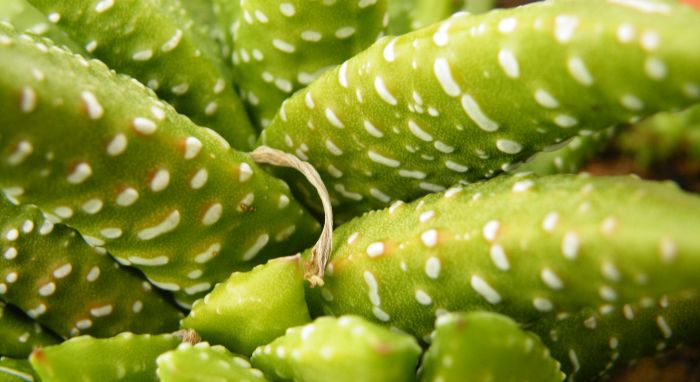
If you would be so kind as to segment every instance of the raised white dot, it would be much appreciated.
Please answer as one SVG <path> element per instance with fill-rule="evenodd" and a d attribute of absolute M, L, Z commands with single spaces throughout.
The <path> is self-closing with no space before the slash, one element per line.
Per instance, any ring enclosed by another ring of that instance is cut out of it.
<path fill-rule="evenodd" d="M 498 30 L 502 33 L 506 34 L 510 33 L 514 31 L 517 25 L 517 19 L 513 17 L 509 17 L 501 20 L 498 25 Z"/>
<path fill-rule="evenodd" d="M 24 86 L 21 91 L 20 110 L 24 113 L 29 113 L 33 111 L 36 107 L 37 97 L 35 92 L 32 88 L 28 86 Z"/>
<path fill-rule="evenodd" d="M 113 309 L 112 305 L 108 304 L 109 305 L 105 305 L 98 307 L 90 309 L 90 312 L 93 317 L 103 317 L 108 315 L 112 313 Z"/>
<path fill-rule="evenodd" d="M 633 41 L 636 35 L 636 31 L 633 25 L 627 23 L 623 23 L 617 28 L 616 35 L 619 42 L 624 44 Z"/>
<path fill-rule="evenodd" d="M 295 46 L 290 43 L 280 39 L 276 38 L 275 37 L 272 41 L 272 45 L 277 49 L 285 53 L 291 53 L 295 52 Z"/>
<path fill-rule="evenodd" d="M 518 78 L 520 74 L 519 64 L 513 52 L 506 48 L 504 48 L 499 51 L 498 56 L 498 60 L 501 67 L 507 76 L 513 78 Z"/>
<path fill-rule="evenodd" d="M 215 224 L 221 218 L 223 211 L 223 206 L 219 203 L 213 203 L 207 210 L 201 220 L 203 225 L 208 226 Z"/>
<path fill-rule="evenodd" d="M 341 129 L 345 127 L 341 120 L 335 115 L 335 114 L 333 110 L 327 107 L 324 111 L 326 118 L 334 127 L 341 128 Z"/>
<path fill-rule="evenodd" d="M 376 76 L 374 82 L 374 87 L 377 93 L 382 100 L 387 103 L 394 106 L 397 105 L 398 102 L 391 92 L 387 88 L 381 76 Z"/>
<path fill-rule="evenodd" d="M 468 167 L 462 164 L 455 162 L 451 160 L 446 160 L 445 165 L 449 170 L 460 173 L 464 173 L 464 172 L 468 171 Z"/>
<path fill-rule="evenodd" d="M 39 288 L 38 292 L 40 296 L 46 297 L 52 295 L 56 290 L 56 286 L 54 282 L 48 282 Z"/>
<path fill-rule="evenodd" d="M 240 164 L 239 169 L 239 182 L 245 182 L 251 178 L 253 174 L 253 171 L 249 164 L 244 162 Z"/>
<path fill-rule="evenodd" d="M 251 247 L 250 247 L 243 253 L 242 258 L 244 261 L 248 261 L 255 257 L 269 241 L 269 234 L 261 234 L 256 240 Z"/>
<path fill-rule="evenodd" d="M 396 160 L 386 157 L 375 152 L 370 150 L 368 153 L 369 158 L 374 162 L 390 167 L 395 168 L 400 166 L 400 162 Z"/>
<path fill-rule="evenodd" d="M 98 266 L 93 266 L 90 270 L 86 276 L 86 280 L 89 282 L 93 282 L 97 280 L 102 272 Z"/>
<path fill-rule="evenodd" d="M 153 50 L 151 49 L 148 49 L 144 50 L 135 52 L 132 56 L 133 61 L 145 61 L 150 60 L 153 56 Z"/>
<path fill-rule="evenodd" d="M 443 90 L 448 96 L 455 97 L 459 96 L 461 94 L 461 90 L 459 86 L 453 77 L 450 69 L 449 62 L 444 58 L 437 58 L 434 63 L 433 70 L 434 68 L 434 73 Z"/>
<path fill-rule="evenodd" d="M 677 257 L 678 253 L 678 248 L 676 242 L 672 238 L 668 237 L 664 237 L 659 243 L 659 253 L 661 258 L 664 263 L 671 263 Z"/>
<path fill-rule="evenodd" d="M 198 170 L 190 180 L 190 184 L 191 188 L 195 189 L 199 189 L 205 185 L 208 179 L 208 172 L 205 168 L 201 168 L 203 169 Z"/>
<path fill-rule="evenodd" d="M 348 85 L 347 72 L 347 61 L 340 66 L 338 73 L 338 80 L 341 86 L 345 87 L 343 88 L 348 88 L 349 84 Z"/>
<path fill-rule="evenodd" d="M 366 252 L 368 256 L 373 258 L 376 257 L 380 256 L 384 253 L 385 247 L 383 242 L 375 242 L 370 244 L 367 248 Z"/>
<path fill-rule="evenodd" d="M 311 30 L 304 30 L 300 35 L 303 40 L 311 42 L 317 42 L 321 40 L 322 39 L 322 35 L 320 32 Z"/>
<path fill-rule="evenodd" d="M 56 208 L 55 208 L 53 212 L 57 216 L 64 219 L 67 219 L 73 216 L 73 211 L 70 207 L 64 206 L 60 206 Z"/>
<path fill-rule="evenodd" d="M 496 147 L 502 152 L 508 154 L 516 154 L 522 151 L 522 145 L 515 141 L 506 139 L 498 139 L 496 142 Z"/>
<path fill-rule="evenodd" d="M 656 317 L 656 319 L 657 325 L 666 339 L 670 338 L 672 335 L 672 330 L 663 316 L 660 315 Z"/>
<path fill-rule="evenodd" d="M 415 293 L 415 298 L 418 303 L 422 305 L 427 306 L 432 304 L 432 300 L 431 296 L 426 293 L 425 291 L 418 289 Z"/>
<path fill-rule="evenodd" d="M 164 169 L 159 169 L 152 178 L 150 183 L 150 187 L 153 192 L 158 192 L 162 191 L 168 187 L 170 180 L 170 174 L 168 170 Z"/>
<path fill-rule="evenodd" d="M 176 48 L 179 44 L 183 36 L 182 30 L 178 29 L 177 29 L 171 38 L 166 41 L 160 48 L 163 52 L 167 52 L 171 51 Z"/>
<path fill-rule="evenodd" d="M 76 321 L 75 327 L 78 329 L 83 330 L 88 329 L 93 326 L 91 325 L 93 324 L 91 320 L 89 319 L 84 319 Z"/>
<path fill-rule="evenodd" d="M 501 301 L 501 297 L 499 293 L 483 279 L 476 275 L 472 275 L 470 282 L 472 288 L 488 302 L 491 304 L 497 304 Z"/>
<path fill-rule="evenodd" d="M 563 254 L 566 258 L 571 260 L 576 259 L 579 251 L 580 246 L 580 242 L 579 238 L 577 234 L 573 232 L 567 232 L 564 237 L 562 241 L 561 248 Z"/>
<path fill-rule="evenodd" d="M 439 276 L 441 268 L 441 262 L 437 257 L 431 256 L 426 261 L 424 270 L 427 276 L 432 279 L 437 279 Z"/>
<path fill-rule="evenodd" d="M 295 15 L 296 10 L 294 5 L 290 3 L 281 3 L 279 7 L 280 11 L 283 15 L 287 17 L 291 17 Z"/>
<path fill-rule="evenodd" d="M 560 105 L 559 103 L 550 93 L 543 89 L 537 89 L 535 93 L 535 99 L 537 103 L 546 108 L 554 109 L 559 107 Z"/>
<path fill-rule="evenodd" d="M 438 234 L 437 230 L 433 229 L 426 231 L 421 234 L 421 240 L 426 247 L 431 248 L 437 245 L 438 239 Z"/>
<path fill-rule="evenodd" d="M 118 133 L 120 134 L 115 135 L 112 139 L 108 144 L 106 148 L 107 154 L 111 156 L 115 156 L 119 155 L 124 152 L 127 147 L 128 143 L 126 136 L 122 133 Z"/>
<path fill-rule="evenodd" d="M 574 117 L 569 115 L 564 114 L 560 114 L 555 117 L 554 121 L 557 126 L 564 128 L 570 128 L 575 126 L 578 124 L 578 120 Z"/>
<path fill-rule="evenodd" d="M 12 260 L 16 258 L 18 254 L 17 248 L 11 247 L 4 252 L 3 257 L 8 260 Z"/>
<path fill-rule="evenodd" d="M 8 156 L 7 160 L 10 165 L 17 165 L 23 162 L 33 151 L 33 147 L 29 141 L 23 140 L 17 144 L 16 148 L 10 156 Z"/>
<path fill-rule="evenodd" d="M 389 42 L 385 47 L 383 51 L 383 55 L 385 60 L 388 62 L 392 62 L 394 61 L 396 56 L 395 53 L 395 44 L 398 39 L 399 38 L 394 38 L 389 41 Z"/>
<path fill-rule="evenodd" d="M 345 26 L 340 28 L 336 30 L 334 34 L 336 38 L 341 39 L 345 39 L 355 34 L 356 30 L 354 27 L 349 26 Z"/>
<path fill-rule="evenodd" d="M 149 119 L 141 117 L 136 117 L 132 122 L 134 129 L 138 132 L 145 135 L 151 135 L 156 131 L 157 127 L 156 123 Z"/>
<path fill-rule="evenodd" d="M 114 0 L 101 0 L 96 4 L 95 9 L 96 13 L 101 13 L 105 12 L 113 7 L 114 4 Z"/>
<path fill-rule="evenodd" d="M 461 99 L 461 104 L 464 110 L 471 119 L 476 123 L 478 127 L 485 131 L 490 132 L 498 130 L 499 126 L 496 122 L 492 120 L 485 115 L 476 101 L 468 94 L 464 94 Z"/>
<path fill-rule="evenodd" d="M 570 41 L 573 37 L 575 31 L 579 25 L 579 21 L 577 17 L 568 15 L 560 15 L 555 18 L 555 27 L 554 31 L 556 40 L 561 43 L 566 43 Z"/>
<path fill-rule="evenodd" d="M 139 197 L 138 191 L 133 188 L 129 187 L 120 192 L 116 199 L 116 204 L 123 207 L 129 206 L 133 204 Z"/>
<path fill-rule="evenodd" d="M 72 271 L 72 266 L 69 262 L 57 268 L 53 271 L 53 276 L 58 279 L 61 279 L 67 277 Z"/>
<path fill-rule="evenodd" d="M 547 232 L 553 232 L 559 220 L 559 214 L 556 212 L 549 212 L 545 217 L 542 223 L 542 228 Z"/>
<path fill-rule="evenodd" d="M 141 312 L 143 307 L 143 303 L 139 300 L 138 300 L 134 302 L 132 306 L 132 311 L 137 314 Z"/>
<path fill-rule="evenodd" d="M 661 80 L 666 78 L 668 70 L 666 64 L 658 58 L 654 57 L 650 57 L 645 60 L 644 68 L 646 73 L 651 79 L 656 80 Z"/>
<path fill-rule="evenodd" d="M 547 312 L 552 310 L 553 306 L 552 302 L 548 299 L 540 297 L 537 297 L 533 299 L 533 305 L 538 311 Z"/>
<path fill-rule="evenodd" d="M 431 219 L 435 216 L 435 212 L 433 210 L 429 210 L 424 212 L 419 215 L 419 221 L 422 223 L 427 221 Z"/>
<path fill-rule="evenodd" d="M 104 112 L 103 108 L 93 93 L 89 91 L 82 91 L 81 94 L 81 98 L 86 108 L 89 119 L 95 120 L 99 119 L 103 116 Z"/>
<path fill-rule="evenodd" d="M 189 84 L 187 83 L 181 83 L 176 85 L 171 88 L 172 93 L 178 96 L 181 96 L 187 93 L 189 89 Z"/>
<path fill-rule="evenodd" d="M 600 287 L 598 291 L 601 298 L 607 301 L 615 301 L 617 298 L 617 294 L 614 289 L 608 286 L 604 285 Z"/>
<path fill-rule="evenodd" d="M 108 227 L 110 228 L 105 228 L 101 230 L 100 229 L 100 234 L 104 237 L 108 239 L 115 239 L 121 237 L 122 233 L 123 233 L 121 229 L 116 227 Z"/>
<path fill-rule="evenodd" d="M 155 238 L 161 235 L 169 232 L 175 229 L 179 225 L 180 221 L 180 214 L 178 210 L 174 210 L 162 221 L 158 224 L 154 226 L 144 229 L 138 232 L 138 237 L 143 240 L 150 240 Z"/>
<path fill-rule="evenodd" d="M 629 110 L 634 111 L 639 111 L 644 108 L 644 104 L 642 100 L 635 96 L 631 94 L 626 94 L 620 99 L 620 103 Z"/>
<path fill-rule="evenodd" d="M 510 265 L 507 257 L 503 248 L 500 244 L 493 244 L 490 249 L 490 256 L 492 261 L 497 268 L 503 271 L 506 271 L 510 269 Z"/>
<path fill-rule="evenodd" d="M 339 148 L 334 142 L 329 139 L 326 139 L 325 144 L 329 152 L 335 156 L 341 156 L 343 153 L 342 149 Z"/>
<path fill-rule="evenodd" d="M 221 249 L 221 245 L 219 243 L 215 243 L 210 245 L 206 250 L 198 254 L 194 257 L 195 262 L 201 264 L 205 263 L 212 259 L 219 253 Z"/>
<path fill-rule="evenodd" d="M 543 268 L 540 274 L 541 279 L 545 285 L 554 290 L 558 290 L 562 289 L 564 285 L 562 281 L 555 272 L 548 268 Z"/>
<path fill-rule="evenodd" d="M 422 140 L 427 142 L 431 142 L 433 140 L 433 136 L 424 130 L 416 123 L 412 120 L 409 120 L 408 123 L 409 131 L 415 136 Z"/>
<path fill-rule="evenodd" d="M 372 307 L 372 311 L 375 317 L 381 321 L 386 322 L 390 321 L 390 315 L 377 306 Z"/>
<path fill-rule="evenodd" d="M 495 240 L 499 230 L 500 226 L 500 224 L 498 220 L 489 220 L 483 227 L 482 232 L 484 237 L 487 241 L 491 242 Z"/>
<path fill-rule="evenodd" d="M 89 178 L 92 174 L 92 169 L 86 162 L 81 162 L 76 165 L 71 173 L 67 177 L 67 182 L 74 184 L 79 184 L 83 182 Z"/>
<path fill-rule="evenodd" d="M 572 56 L 567 61 L 567 68 L 572 78 L 580 84 L 584 86 L 591 86 L 593 83 L 593 78 L 584 62 L 581 58 L 577 56 Z"/>

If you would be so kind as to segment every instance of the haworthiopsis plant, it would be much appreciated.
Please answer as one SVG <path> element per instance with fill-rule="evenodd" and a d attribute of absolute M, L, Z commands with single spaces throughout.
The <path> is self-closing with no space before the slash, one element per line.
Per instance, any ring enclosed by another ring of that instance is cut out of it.
<path fill-rule="evenodd" d="M 513 9 L 491 9 L 497 2 L 370 0 L 197 0 L 82 0 L 78 1 L 0 0 L 0 125 L 0 380 L 261 381 L 325 381 L 600 380 L 644 357 L 700 342 L 700 197 L 673 185 L 626 176 L 610 177 L 554 173 L 575 172 L 632 124 L 661 112 L 674 113 L 700 102 L 700 12 L 673 0 L 548 0 Z M 665 117 L 678 128 L 655 131 L 664 139 L 675 140 L 673 131 L 693 132 L 692 111 Z M 307 177 L 274 168 L 269 164 L 297 168 Z"/>

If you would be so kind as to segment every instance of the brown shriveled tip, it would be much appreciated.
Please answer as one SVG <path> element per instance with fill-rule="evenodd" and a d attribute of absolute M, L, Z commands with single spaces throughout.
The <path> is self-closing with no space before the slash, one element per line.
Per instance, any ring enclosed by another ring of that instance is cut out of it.
<path fill-rule="evenodd" d="M 43 348 L 39 347 L 37 347 L 32 351 L 31 358 L 37 362 L 40 363 L 44 363 L 45 361 L 45 353 L 43 352 Z"/>
<path fill-rule="evenodd" d="M 320 176 L 314 167 L 308 163 L 291 154 L 287 153 L 265 146 L 260 146 L 253 151 L 250 155 L 253 160 L 258 163 L 263 163 L 272 165 L 292 168 L 301 172 L 314 187 L 318 193 L 323 205 L 325 222 L 320 236 L 313 248 L 311 257 L 304 266 L 305 270 L 304 278 L 310 283 L 311 287 L 320 286 L 324 285 L 323 279 L 326 266 L 329 259 L 332 248 L 333 213 L 328 192 Z"/>
<path fill-rule="evenodd" d="M 188 343 L 194 345 L 201 342 L 201 338 L 197 332 L 193 329 L 183 329 L 173 333 L 173 336 L 180 338 L 183 343 Z"/>

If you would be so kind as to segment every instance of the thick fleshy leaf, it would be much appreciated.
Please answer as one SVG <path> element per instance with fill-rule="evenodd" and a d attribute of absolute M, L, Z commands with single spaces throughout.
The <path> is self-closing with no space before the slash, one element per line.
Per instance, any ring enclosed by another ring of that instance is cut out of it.
<path fill-rule="evenodd" d="M 274 259 L 247 272 L 233 274 L 229 279 L 215 287 L 206 297 L 195 302 L 190 313 L 182 322 L 182 327 L 195 330 L 204 340 L 226 346 L 229 350 L 249 356 L 256 347 L 266 344 L 285 333 L 288 328 L 302 325 L 311 321 L 305 299 L 303 268 L 299 256 Z"/>
<path fill-rule="evenodd" d="M 0 357 L 0 382 L 31 382 L 39 379 L 35 374 L 28 360 L 23 358 L 14 358 Z"/>
<path fill-rule="evenodd" d="M 199 128 L 154 97 L 152 93 L 131 79 L 116 75 L 98 61 L 88 61 L 27 37 L 0 31 L 0 188 L 16 202 L 35 204 L 52 217 L 78 230 L 88 243 L 105 248 L 122 263 L 134 265 L 161 288 L 180 292 L 192 300 L 228 277 L 233 270 L 249 268 L 273 255 L 291 254 L 312 243 L 320 227 L 293 199 L 284 183 L 268 175 L 255 165 L 247 155 L 231 150 L 225 140 L 211 130 Z"/>
<path fill-rule="evenodd" d="M 3 255 L 0 259 L 0 297 L 20 308 L 38 322 L 64 337 L 88 334 L 99 337 L 110 337 L 125 331 L 140 333 L 162 333 L 176 330 L 182 314 L 174 304 L 152 288 L 139 273 L 119 266 L 105 251 L 89 246 L 76 231 L 60 224 L 55 225 L 33 206 L 20 207 L 0 197 L 0 242 Z"/>
<path fill-rule="evenodd" d="M 207 382 L 211 381 L 232 382 L 268 382 L 260 370 L 252 368 L 247 359 L 230 353 L 227 349 L 220 345 L 211 346 L 204 341 L 193 346 L 188 343 L 180 344 L 177 349 L 164 353 L 157 358 L 158 369 L 157 374 L 161 382 Z"/>
<path fill-rule="evenodd" d="M 84 381 L 106 382 L 115 381 L 158 381 L 156 374 L 156 360 L 159 355 L 177 347 L 180 341 L 177 337 L 167 334 L 154 336 L 150 335 L 135 335 L 131 333 L 124 333 L 108 339 L 98 339 L 88 336 L 75 337 L 61 344 L 35 350 L 29 358 L 32 366 L 43 382 Z"/>
<path fill-rule="evenodd" d="M 55 17 L 49 19 L 25 0 L 4 0 L 0 2 L 0 21 L 6 21 L 13 25 L 17 30 L 49 38 L 57 44 L 68 48 L 74 52 L 83 52 L 82 48 L 75 43 L 59 28 L 54 25 Z"/>
<path fill-rule="evenodd" d="M 576 135 L 582 130 L 599 130 L 648 115 L 689 105 L 700 98 L 700 40 L 700 12 L 673 3 L 588 0 L 540 2 L 510 10 L 501 10 L 474 16 L 462 14 L 439 24 L 395 38 L 385 38 L 322 77 L 287 101 L 262 137 L 261 143 L 293 153 L 314 165 L 324 179 L 336 204 L 336 216 L 341 221 L 398 200 L 409 201 L 431 192 L 437 192 L 458 183 L 479 180 L 511 168 L 540 151 Z M 314 195 L 302 189 L 299 194 Z M 294 187 L 305 187 L 293 180 Z"/>
<path fill-rule="evenodd" d="M 221 58 L 218 46 L 197 28 L 192 18 L 178 0 L 60 0 L 27 0 L 48 16 L 56 19 L 56 23 L 89 53 L 119 72 L 130 75 L 155 90 L 157 94 L 199 125 L 211 128 L 219 133 L 235 148 L 244 150 L 252 147 L 256 135 L 242 104 L 232 85 L 232 79 Z"/>
<path fill-rule="evenodd" d="M 255 123 L 262 128 L 268 126 L 283 102 L 293 93 L 309 84 L 323 73 L 365 49 L 380 37 L 387 21 L 385 0 L 321 1 L 293 0 L 249 0 L 245 2 L 217 0 L 220 11 L 220 20 L 228 33 L 233 47 L 232 59 L 235 79 Z"/>
<path fill-rule="evenodd" d="M 520 328 L 517 323 L 507 317 L 489 312 L 474 312 L 470 313 L 447 313 L 437 318 L 435 331 L 431 335 L 432 344 L 424 355 L 419 374 L 421 381 L 441 381 L 445 382 L 482 381 L 516 382 L 522 381 L 558 382 L 563 380 L 565 376 L 559 369 L 559 363 L 550 357 L 549 351 L 536 336 Z"/>
<path fill-rule="evenodd" d="M 34 348 L 58 343 L 61 339 L 55 335 L 45 330 L 40 324 L 28 317 L 21 311 L 17 308 L 0 301 L 0 339 L 0 356 L 5 356 L 17 358 L 27 357 Z"/>
<path fill-rule="evenodd" d="M 546 177 L 503 177 L 425 197 L 411 204 L 398 203 L 386 210 L 369 213 L 338 228 L 334 235 L 334 247 L 323 287 L 306 290 L 312 314 L 357 314 L 406 331 L 428 341 L 435 315 L 445 311 L 491 310 L 507 315 L 524 324 L 545 322 L 535 330 L 545 341 L 550 329 L 571 325 L 565 344 L 575 344 L 585 338 L 588 346 L 575 346 L 579 359 L 587 361 L 576 366 L 568 361 L 568 351 L 553 350 L 554 357 L 564 364 L 566 373 L 576 371 L 576 379 L 587 380 L 606 368 L 608 361 L 590 355 L 607 348 L 609 336 L 638 345 L 621 348 L 614 366 L 625 365 L 631 360 L 644 355 L 661 340 L 668 346 L 697 340 L 700 325 L 687 323 L 700 319 L 697 309 L 674 308 L 667 303 L 657 304 L 667 295 L 682 295 L 686 304 L 700 305 L 700 284 L 697 275 L 700 270 L 700 221 L 700 197 L 682 192 L 673 185 L 647 182 L 632 178 L 598 178 L 582 176 L 561 175 Z M 646 314 L 631 320 L 622 318 L 636 311 L 641 300 Z M 577 316 L 586 309 L 597 313 L 594 318 Z M 580 318 L 563 321 L 568 315 Z"/>
<path fill-rule="evenodd" d="M 267 345 L 257 348 L 251 359 L 252 364 L 263 371 L 271 380 L 312 382 L 331 381 L 346 382 L 357 381 L 377 382 L 384 381 L 408 381 L 413 379 L 421 350 L 415 339 L 405 333 L 396 333 L 359 317 L 347 316 L 339 318 L 322 317 L 304 326 L 289 329 L 286 334 Z"/>

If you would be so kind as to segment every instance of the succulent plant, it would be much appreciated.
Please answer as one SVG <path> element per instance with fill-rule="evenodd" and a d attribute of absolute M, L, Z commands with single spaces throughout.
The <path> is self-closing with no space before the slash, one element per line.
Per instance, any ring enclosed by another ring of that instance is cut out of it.
<path fill-rule="evenodd" d="M 700 268 L 700 244 L 693 232 L 699 230 L 700 197 L 684 193 L 671 185 L 656 184 L 631 178 L 600 178 L 561 175 L 540 178 L 528 176 L 499 177 L 489 181 L 428 196 L 410 204 L 397 203 L 384 211 L 372 212 L 339 227 L 334 234 L 334 247 L 323 286 L 306 290 L 312 316 L 355 314 L 410 333 L 427 342 L 437 314 L 453 311 L 489 310 L 504 314 L 525 325 L 532 325 L 548 346 L 553 345 L 552 355 L 562 363 L 564 372 L 586 381 L 608 367 L 609 358 L 601 359 L 599 349 L 607 349 L 610 340 L 619 344 L 615 366 L 662 348 L 690 342 L 697 337 L 698 327 L 683 323 L 697 318 L 700 290 L 696 275 Z M 560 330 L 570 330 L 569 336 L 550 336 Z"/>
<path fill-rule="evenodd" d="M 28 361 L 24 359 L 17 359 L 4 357 L 0 356 L 0 381 L 5 382 L 33 382 L 37 377 Z"/>
<path fill-rule="evenodd" d="M 550 1 L 510 10 L 493 11 L 480 16 L 456 15 L 441 23 L 402 36 L 385 38 L 326 74 L 283 104 L 279 114 L 261 137 L 260 143 L 293 153 L 316 166 L 331 192 L 339 222 L 369 210 L 384 207 L 396 200 L 412 200 L 427 193 L 442 191 L 454 184 L 491 177 L 522 162 L 539 151 L 574 136 L 582 130 L 594 131 L 661 111 L 686 106 L 698 101 L 700 54 L 694 36 L 700 34 L 700 14 L 684 6 L 665 3 L 647 12 L 626 2 L 588 1 Z M 289 180 L 294 187 L 304 187 L 297 181 Z"/>
<path fill-rule="evenodd" d="M 59 343 L 61 339 L 24 314 L 23 312 L 15 307 L 6 304 L 0 300 L 0 337 L 2 340 L 0 343 L 0 355 L 18 358 L 27 357 L 35 347 L 51 345 Z"/>
<path fill-rule="evenodd" d="M 284 381 L 306 381 L 310 382 L 334 380 L 339 382 L 346 381 L 407 381 L 412 379 L 421 350 L 415 339 L 405 333 L 396 333 L 368 321 L 360 317 L 344 316 L 338 318 L 322 317 L 304 326 L 290 328 L 285 335 L 266 345 L 257 348 L 251 359 L 253 365 L 263 371 L 270 379 Z"/>
<path fill-rule="evenodd" d="M 150 87 L 182 113 L 191 117 L 195 123 L 214 129 L 238 149 L 250 149 L 255 141 L 254 131 L 240 101 L 231 84 L 231 75 L 221 59 L 218 47 L 198 30 L 193 28 L 193 21 L 179 0 L 140 1 L 46 0 L 27 0 L 67 33 L 91 55 L 103 61 L 117 71 L 131 75 Z"/>
<path fill-rule="evenodd" d="M 145 381 L 158 381 L 156 374 L 156 359 L 159 355 L 177 347 L 181 339 L 168 334 L 158 335 L 123 333 L 115 337 L 107 339 L 98 339 L 88 336 L 75 337 L 60 344 L 38 349 L 33 352 L 30 358 L 31 365 L 42 381 L 118 381 L 122 380 Z"/>
<path fill-rule="evenodd" d="M 0 297 L 22 309 L 35 320 L 63 337 L 85 334 L 101 337 L 110 337 L 125 331 L 140 333 L 158 333 L 176 330 L 178 321 L 182 314 L 173 303 L 155 291 L 151 285 L 131 270 L 119 266 L 103 251 L 88 245 L 76 231 L 60 224 L 54 224 L 36 208 L 31 206 L 19 207 L 0 197 L 0 227 L 3 255 L 0 259 Z"/>
<path fill-rule="evenodd" d="M 224 346 L 211 346 L 205 342 L 201 342 L 194 345 L 187 343 L 182 343 L 174 350 L 164 353 L 157 358 L 157 374 L 161 382 L 193 382 L 197 381 L 206 382 L 215 380 L 229 382 L 268 382 L 260 370 L 252 368 L 248 360 L 242 357 L 232 354 Z"/>
<path fill-rule="evenodd" d="M 558 382 L 564 380 L 565 376 L 559 369 L 559 363 L 550 357 L 549 351 L 536 336 L 521 329 L 516 322 L 506 317 L 493 313 L 479 311 L 470 313 L 450 313 L 442 315 L 437 318 L 435 331 L 431 335 L 431 345 L 424 355 L 419 375 L 421 381 L 436 381 L 453 382 L 469 380 L 478 381 L 540 381 Z"/>
<path fill-rule="evenodd" d="M 259 266 L 248 272 L 240 273 L 233 273 L 229 279 L 216 286 L 206 297 L 195 302 L 190 313 L 182 322 L 182 328 L 195 330 L 203 339 L 213 343 L 225 345 L 229 349 L 240 354 L 249 355 L 258 347 L 267 343 L 284 334 L 288 328 L 305 324 L 311 321 L 305 299 L 303 271 L 300 256 L 271 259 L 267 264 Z"/>
<path fill-rule="evenodd" d="M 386 0 L 342 1 L 257 0 L 237 1 L 217 0 L 222 29 L 229 32 L 229 44 L 234 47 L 231 58 L 233 63 L 236 82 L 256 124 L 263 128 L 268 126 L 279 109 L 281 103 L 293 93 L 309 84 L 323 73 L 363 50 L 381 36 L 386 22 Z"/>
<path fill-rule="evenodd" d="M 275 251 L 300 249 L 310 243 L 319 226 L 291 196 L 283 183 L 260 170 L 246 154 L 231 150 L 227 142 L 210 130 L 199 128 L 134 81 L 114 74 L 98 61 L 88 61 L 27 37 L 21 38 L 1 30 L 0 64 L 2 68 L 0 133 L 4 137 L 0 143 L 0 187 L 17 202 L 35 204 L 52 218 L 78 230 L 88 243 L 105 248 L 121 263 L 137 267 L 160 288 L 180 292 L 181 300 L 193 299 L 224 279 L 237 267 L 246 268 L 245 262 L 264 260 Z M 74 86 L 73 75 L 80 75 L 80 86 Z"/>
<path fill-rule="evenodd" d="M 351 381 L 572 380 L 601 380 L 639 360 L 700 339 L 700 218 L 700 197 L 671 185 L 628 177 L 541 174 L 576 172 L 593 156 L 597 167 L 610 154 L 598 152 L 627 125 L 660 127 L 645 153 L 658 142 L 692 142 L 700 93 L 700 14 L 691 0 L 548 0 L 514 9 L 471 14 L 527 1 L 459 0 L 141 0 L 0 0 L 0 381 L 211 381 Z"/>

